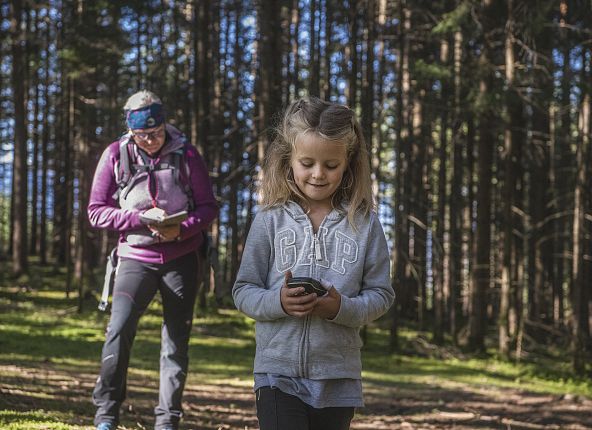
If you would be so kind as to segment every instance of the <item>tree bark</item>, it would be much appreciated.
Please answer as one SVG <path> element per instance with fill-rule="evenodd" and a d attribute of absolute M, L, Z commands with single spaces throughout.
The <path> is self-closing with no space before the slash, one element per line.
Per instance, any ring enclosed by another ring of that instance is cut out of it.
<path fill-rule="evenodd" d="M 51 30 L 49 25 L 47 25 L 45 40 L 44 76 L 43 83 L 44 90 L 43 95 L 44 104 L 43 113 L 44 118 L 41 147 L 41 191 L 40 214 L 39 247 L 40 263 L 44 265 L 47 263 L 48 252 L 47 245 L 48 236 L 47 225 L 48 224 L 47 209 L 48 178 L 49 158 L 49 152 L 48 148 L 49 144 L 50 129 L 49 116 L 51 102 L 49 93 L 50 77 L 50 65 L 49 48 L 51 41 Z"/>
<path fill-rule="evenodd" d="M 477 209 L 475 238 L 473 254 L 474 260 L 471 275 L 471 283 L 470 300 L 471 306 L 469 318 L 469 334 L 468 345 L 472 350 L 485 351 L 485 337 L 487 326 L 487 299 L 489 294 L 490 284 L 491 218 L 492 173 L 493 153 L 495 142 L 493 113 L 488 101 L 489 95 L 493 90 L 493 47 L 490 39 L 493 26 L 491 22 L 496 11 L 494 1 L 484 0 L 482 6 L 482 14 L 480 18 L 483 23 L 483 32 L 484 40 L 479 60 L 479 74 L 480 72 L 478 102 L 479 110 L 478 114 L 479 128 L 477 187 Z"/>
<path fill-rule="evenodd" d="M 459 322 L 462 312 L 460 296 L 462 261 L 462 186 L 463 160 L 463 146 L 461 138 L 461 101 L 463 42 L 462 32 L 457 30 L 454 34 L 454 63 L 453 67 L 454 91 L 454 117 L 452 121 L 452 143 L 450 168 L 452 176 L 451 182 L 449 211 L 448 215 L 449 223 L 449 246 L 445 247 L 444 266 L 448 272 L 445 288 L 448 292 L 448 313 L 450 332 L 455 345 L 458 340 L 457 335 L 460 327 Z"/>
<path fill-rule="evenodd" d="M 392 350 L 398 348 L 398 340 L 399 318 L 403 311 L 407 314 L 414 308 L 410 306 L 414 303 L 413 296 L 407 289 L 408 270 L 409 264 L 408 244 L 409 240 L 407 215 L 408 207 L 407 201 L 408 195 L 404 193 L 406 176 L 408 169 L 408 157 L 407 142 L 409 138 L 407 115 L 409 104 L 410 78 L 409 73 L 409 50 L 410 44 L 407 36 L 411 28 L 411 13 L 405 0 L 399 2 L 399 16 L 400 22 L 399 26 L 398 41 L 397 85 L 398 89 L 396 100 L 397 117 L 400 119 L 395 127 L 395 144 L 396 166 L 394 192 L 395 232 L 395 246 L 393 250 L 394 270 L 393 283 L 398 299 L 393 308 L 393 318 L 390 333 L 390 345 Z"/>
<path fill-rule="evenodd" d="M 586 312 L 584 308 L 587 307 L 586 286 L 584 282 L 583 256 L 584 242 L 584 221 L 585 207 L 584 202 L 587 167 L 584 163 L 585 153 L 589 150 L 590 112 L 590 94 L 584 94 L 580 113 L 581 133 L 576 154 L 577 169 L 576 186 L 574 196 L 573 241 L 573 250 L 572 271 L 573 281 L 571 294 L 572 300 L 572 360 L 574 371 L 578 374 L 583 374 L 585 370 L 585 343 L 588 321 L 583 318 Z"/>
<path fill-rule="evenodd" d="M 349 83 L 347 93 L 347 98 L 349 106 L 353 108 L 357 107 L 358 85 L 358 73 L 359 65 L 357 49 L 358 43 L 358 31 L 359 27 L 358 18 L 358 4 L 359 0 L 349 0 L 348 17 L 348 22 L 349 36 L 347 51 L 349 58 L 350 68 L 348 78 Z"/>
<path fill-rule="evenodd" d="M 27 181 L 27 149 L 25 105 L 24 67 L 25 54 L 23 50 L 23 41 L 24 35 L 21 30 L 22 14 L 22 5 L 20 0 L 12 0 L 10 4 L 10 14 L 11 18 L 10 31 L 12 38 L 11 46 L 12 58 L 12 67 L 11 72 L 14 109 L 14 144 L 13 179 L 13 212 L 12 261 L 13 276 L 19 277 L 28 271 L 27 245 L 27 192 L 28 188 Z"/>

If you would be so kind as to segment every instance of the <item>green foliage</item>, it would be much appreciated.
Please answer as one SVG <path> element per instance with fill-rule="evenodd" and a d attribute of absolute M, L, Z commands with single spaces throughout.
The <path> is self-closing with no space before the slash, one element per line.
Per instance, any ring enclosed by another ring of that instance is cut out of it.
<path fill-rule="evenodd" d="M 75 429 L 80 427 L 62 423 L 61 421 L 70 421 L 71 417 L 66 416 L 52 412 L 41 410 L 26 412 L 11 410 L 0 410 L 0 425 L 2 429 L 7 430 L 67 430 Z"/>
<path fill-rule="evenodd" d="M 455 9 L 450 12 L 443 15 L 442 19 L 432 30 L 432 34 L 439 35 L 450 33 L 460 30 L 461 27 L 464 21 L 470 17 L 471 5 L 469 1 L 461 1 Z"/>
<path fill-rule="evenodd" d="M 418 81 L 446 80 L 451 78 L 451 72 L 450 68 L 444 65 L 433 63 L 427 63 L 424 59 L 420 59 L 415 62 L 413 67 L 414 75 Z"/>
<path fill-rule="evenodd" d="M 364 376 L 366 380 L 387 381 L 395 385 L 402 383 L 413 384 L 424 383 L 444 386 L 451 382 L 477 387 L 485 385 L 502 389 L 506 388 L 526 390 L 534 392 L 559 395 L 570 394 L 592 398 L 592 381 L 586 378 L 575 378 L 572 372 L 570 361 L 562 354 L 549 358 L 535 357 L 529 361 L 517 363 L 497 358 L 491 350 L 488 355 L 482 358 L 466 355 L 460 351 L 445 347 L 437 348 L 425 341 L 426 334 L 414 330 L 404 329 L 400 332 L 401 354 L 388 354 L 384 353 L 388 348 L 389 334 L 387 330 L 376 328 L 369 331 L 368 345 L 363 352 L 363 360 L 365 369 Z M 417 346 L 420 339 L 428 345 L 430 352 Z"/>

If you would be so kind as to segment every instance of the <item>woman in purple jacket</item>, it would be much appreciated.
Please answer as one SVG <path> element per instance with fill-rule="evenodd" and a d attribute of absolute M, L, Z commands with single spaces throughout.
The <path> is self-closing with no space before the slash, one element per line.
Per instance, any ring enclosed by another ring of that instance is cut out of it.
<path fill-rule="evenodd" d="M 197 251 L 202 245 L 205 237 L 204 233 L 218 213 L 218 207 L 213 193 L 206 166 L 196 148 L 189 144 L 185 136 L 173 126 L 166 124 L 161 100 L 154 94 L 144 90 L 130 96 L 124 108 L 128 131 L 104 151 L 95 172 L 88 209 L 89 220 L 94 227 L 115 230 L 120 233 L 118 248 L 119 262 L 113 290 L 112 311 L 102 352 L 100 374 L 93 392 L 93 401 L 97 408 L 94 422 L 98 430 L 115 430 L 119 420 L 119 410 L 126 394 L 126 382 L 130 353 L 139 320 L 158 290 L 162 298 L 163 312 L 160 364 L 159 404 L 155 409 L 155 430 L 177 429 L 182 413 L 181 400 L 188 367 L 188 344 L 192 322 L 197 283 Z M 148 223 L 145 216 L 147 211 L 171 214 L 187 210 L 187 218 L 181 222 L 164 226 Z"/>

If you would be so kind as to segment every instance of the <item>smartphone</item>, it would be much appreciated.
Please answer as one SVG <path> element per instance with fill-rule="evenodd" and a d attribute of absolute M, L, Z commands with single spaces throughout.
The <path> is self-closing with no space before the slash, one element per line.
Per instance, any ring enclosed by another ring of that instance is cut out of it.
<path fill-rule="evenodd" d="M 299 295 L 316 294 L 318 296 L 322 296 L 326 294 L 327 290 L 322 286 L 320 282 L 312 278 L 308 277 L 291 277 L 287 282 L 287 288 L 293 288 L 304 287 L 305 291 Z"/>

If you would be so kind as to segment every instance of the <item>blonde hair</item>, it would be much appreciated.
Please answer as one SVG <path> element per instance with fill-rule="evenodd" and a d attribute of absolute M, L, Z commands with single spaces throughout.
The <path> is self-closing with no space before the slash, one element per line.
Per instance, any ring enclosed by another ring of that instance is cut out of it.
<path fill-rule="evenodd" d="M 259 187 L 260 202 L 263 208 L 277 207 L 293 200 L 306 206 L 308 201 L 295 184 L 291 167 L 291 159 L 297 138 L 307 133 L 314 133 L 323 139 L 342 142 L 346 145 L 348 165 L 338 188 L 332 196 L 332 204 L 334 208 L 340 209 L 341 204 L 345 203 L 349 205 L 347 216 L 349 223 L 355 228 L 355 214 L 366 216 L 375 208 L 372 193 L 369 159 L 361 128 L 356 118 L 354 111 L 346 106 L 324 101 L 314 97 L 299 99 L 289 105 L 284 114 L 282 121 L 276 130 L 276 136 L 268 149 L 263 168 L 263 174 Z"/>
<path fill-rule="evenodd" d="M 124 106 L 124 111 L 135 110 L 143 108 L 152 104 L 162 104 L 161 99 L 157 95 L 150 91 L 146 90 L 140 90 L 128 98 Z"/>

